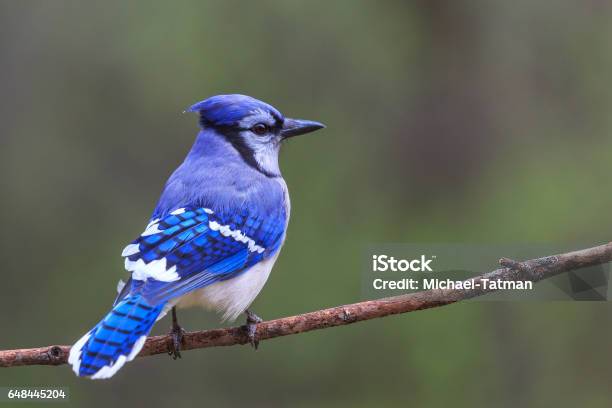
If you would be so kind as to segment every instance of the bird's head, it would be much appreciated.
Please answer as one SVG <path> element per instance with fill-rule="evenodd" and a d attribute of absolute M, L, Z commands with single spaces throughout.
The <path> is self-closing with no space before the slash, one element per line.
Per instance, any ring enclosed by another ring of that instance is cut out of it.
<path fill-rule="evenodd" d="M 248 96 L 236 94 L 231 95 L 216 95 L 193 105 L 186 111 L 199 113 L 201 126 L 205 129 L 209 128 L 214 130 L 228 140 L 240 153 L 246 162 L 268 176 L 272 177 L 279 176 L 278 156 L 281 144 L 285 139 L 311 132 L 326 127 L 322 124 L 314 121 L 286 118 L 273 106 Z"/>

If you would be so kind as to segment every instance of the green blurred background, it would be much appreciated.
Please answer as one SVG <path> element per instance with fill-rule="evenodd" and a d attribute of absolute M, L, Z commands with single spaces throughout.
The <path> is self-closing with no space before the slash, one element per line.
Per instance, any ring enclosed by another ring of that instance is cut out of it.
<path fill-rule="evenodd" d="M 287 242 L 269 282 L 253 306 L 262 317 L 270 319 L 360 300 L 361 252 L 367 244 L 386 242 L 605 242 L 610 240 L 612 145 L 612 4 L 602 1 L 258 1 L 94 2 L 1 0 L 0 5 L 0 251 L 3 277 L 0 293 L 0 349 L 72 343 L 100 319 L 113 301 L 117 279 L 124 278 L 120 250 L 141 231 L 168 175 L 181 162 L 197 132 L 197 118 L 180 112 L 192 103 L 218 93 L 245 93 L 273 104 L 286 114 L 325 122 L 329 128 L 290 143 L 283 151 L 281 165 L 292 195 L 292 218 Z M 69 386 L 73 406 L 296 406 L 353 407 L 386 406 L 612 406 L 611 303 L 512 303 L 474 302 L 267 341 L 256 353 L 246 346 L 189 351 L 177 362 L 164 355 L 134 361 L 108 382 L 77 380 L 67 366 L 0 369 L 0 386 Z M 216 316 L 194 309 L 181 313 L 181 324 L 191 330 L 219 326 Z M 157 334 L 169 330 L 167 318 L 154 329 Z"/>

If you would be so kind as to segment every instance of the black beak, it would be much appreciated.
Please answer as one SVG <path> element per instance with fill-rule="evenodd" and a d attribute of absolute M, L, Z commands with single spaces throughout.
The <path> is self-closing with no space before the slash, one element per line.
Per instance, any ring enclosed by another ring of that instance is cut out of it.
<path fill-rule="evenodd" d="M 292 137 L 296 136 L 301 135 L 315 131 L 319 129 L 325 128 L 325 125 L 318 122 L 306 120 L 294 119 L 287 118 L 285 119 L 281 133 L 283 140 Z"/>

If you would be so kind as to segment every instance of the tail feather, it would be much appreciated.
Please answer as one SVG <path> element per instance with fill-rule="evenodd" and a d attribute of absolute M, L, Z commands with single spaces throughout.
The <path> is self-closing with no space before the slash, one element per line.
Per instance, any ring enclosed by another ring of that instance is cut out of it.
<path fill-rule="evenodd" d="M 164 304 L 150 305 L 141 297 L 136 295 L 126 297 L 116 304 L 110 312 L 94 328 L 75 343 L 70 352 L 68 363 L 72 365 L 74 372 L 79 376 L 88 376 L 93 379 L 99 379 L 108 378 L 115 374 L 127 361 L 133 360 L 142 348 L 147 336 L 163 309 Z"/>

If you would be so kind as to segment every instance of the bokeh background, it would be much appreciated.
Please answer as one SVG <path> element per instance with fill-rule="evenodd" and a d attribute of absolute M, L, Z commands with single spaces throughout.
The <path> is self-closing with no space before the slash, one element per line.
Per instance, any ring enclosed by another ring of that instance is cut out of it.
<path fill-rule="evenodd" d="M 72 343 L 108 310 L 123 272 L 120 250 L 141 231 L 168 175 L 181 162 L 196 134 L 197 118 L 181 112 L 192 103 L 218 93 L 245 93 L 269 102 L 288 115 L 323 121 L 328 129 L 291 142 L 284 148 L 281 165 L 292 195 L 292 218 L 285 250 L 253 309 L 268 319 L 360 300 L 361 251 L 368 244 L 386 242 L 577 242 L 596 244 L 610 240 L 612 145 L 612 4 L 594 0 L 544 2 L 520 1 L 211 1 L 143 2 L 0 1 L 0 253 L 2 277 L 0 288 L 0 349 Z M 67 366 L 0 369 L 0 386 L 69 386 L 72 406 L 298 406 L 351 407 L 388 406 L 611 406 L 612 307 L 609 302 L 507 303 L 475 302 L 267 341 L 256 354 L 248 346 L 189 351 L 176 363 L 164 355 L 135 361 L 106 383 L 76 379 Z M 217 317 L 196 309 L 181 313 L 181 322 L 188 330 L 218 327 Z M 164 319 L 154 333 L 166 332 L 170 323 Z"/>

